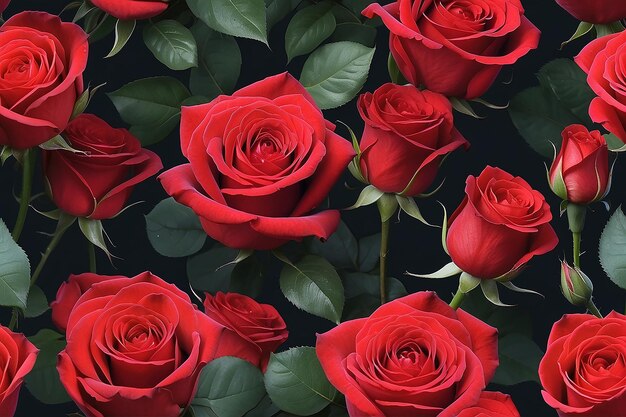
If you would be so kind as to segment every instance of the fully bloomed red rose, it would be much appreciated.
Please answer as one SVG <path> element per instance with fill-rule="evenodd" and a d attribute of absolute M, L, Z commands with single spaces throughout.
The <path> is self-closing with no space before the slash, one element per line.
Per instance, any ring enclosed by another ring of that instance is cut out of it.
<path fill-rule="evenodd" d="M 132 20 L 147 19 L 162 13 L 167 9 L 169 0 L 91 0 L 91 3 L 107 13 L 121 20 Z"/>
<path fill-rule="evenodd" d="M 606 141 L 599 131 L 590 131 L 582 125 L 571 125 L 564 129 L 562 136 L 562 145 L 559 153 L 553 162 L 549 174 L 550 185 L 553 191 L 561 198 L 573 203 L 585 205 L 602 199 L 605 195 L 610 184 L 609 153 Z"/>
<path fill-rule="evenodd" d="M 345 396 L 350 417 L 457 417 L 461 411 L 478 403 L 482 391 L 493 375 L 498 364 L 497 330 L 484 323 L 462 310 L 454 310 L 431 292 L 421 292 L 397 299 L 378 308 L 370 317 L 345 322 L 325 333 L 318 335 L 316 350 L 322 366 L 331 383 Z"/>
<path fill-rule="evenodd" d="M 32 369 L 35 364 L 38 350 L 24 335 L 13 332 L 4 326 L 0 326 L 0 363 L 2 366 L 0 369 L 0 416 L 5 417 L 13 417 L 17 406 L 19 394 L 24 378 Z"/>
<path fill-rule="evenodd" d="M 52 198 L 56 205 L 65 212 L 74 216 L 95 219 L 105 219 L 114 217 L 123 209 L 135 185 L 156 174 L 163 167 L 160 158 L 153 152 L 142 148 L 140 143 L 127 129 L 115 129 L 96 116 L 88 114 L 82 114 L 70 122 L 63 135 L 68 142 L 77 152 L 62 150 L 43 151 L 43 168 Z"/>
<path fill-rule="evenodd" d="M 487 91 L 504 65 L 512 64 L 538 45 L 540 32 L 524 15 L 524 10 L 520 0 L 398 0 L 385 6 L 376 3 L 367 7 L 363 12 L 366 17 L 380 16 L 384 24 L 390 31 L 390 50 L 400 71 L 409 82 L 416 86 L 422 85 L 429 90 L 451 96 L 470 99 L 478 97 Z"/>
<path fill-rule="evenodd" d="M 609 0 L 555 0 L 560 6 L 577 19 L 586 22 L 596 24 L 604 24 L 614 22 L 626 18 L 626 3 L 621 1 Z"/>
<path fill-rule="evenodd" d="M 83 81 L 82 74 L 86 67 L 88 55 L 88 43 L 86 34 L 77 24 L 61 22 L 60 17 L 41 12 L 24 12 L 10 18 L 0 28 L 0 145 L 5 145 L 17 149 L 24 149 L 39 145 L 49 140 L 64 130 L 71 116 L 76 100 L 83 91 Z"/>
<path fill-rule="evenodd" d="M 622 142 L 626 143 L 626 96 L 624 92 L 626 88 L 626 68 L 622 65 L 626 57 L 626 31 L 620 33 L 604 36 L 591 42 L 575 57 L 575 61 L 587 74 L 587 82 L 598 97 L 593 99 L 589 109 L 589 113 L 593 121 L 601 124 L 610 132 L 616 135 Z"/>
<path fill-rule="evenodd" d="M 384 192 L 415 196 L 421 194 L 433 183 L 443 157 L 458 148 L 469 144 L 454 126 L 451 103 L 442 95 L 425 90 L 421 91 L 412 86 L 404 86 L 388 83 L 380 87 L 373 93 L 366 93 L 360 96 L 358 102 L 359 113 L 365 122 L 365 127 L 360 144 L 361 149 L 360 166 L 362 174 L 368 182 Z"/>
<path fill-rule="evenodd" d="M 205 313 L 212 319 L 238 334 L 241 338 L 252 345 L 257 351 L 258 357 L 254 364 L 264 370 L 272 353 L 288 339 L 288 333 L 286 324 L 276 309 L 272 305 L 258 303 L 253 299 L 242 294 L 217 292 L 214 296 L 206 292 L 204 301 Z"/>
<path fill-rule="evenodd" d="M 170 169 L 159 177 L 165 190 L 179 202 L 190 207 L 198 215 L 207 234 L 229 247 L 249 249 L 273 249 L 291 240 L 299 240 L 308 236 L 327 238 L 334 232 L 339 222 L 339 211 L 331 210 L 308 214 L 324 200 L 353 157 L 354 151 L 350 143 L 333 132 L 334 126 L 326 121 L 313 99 L 299 82 L 286 72 L 255 83 L 238 91 L 231 96 L 220 96 L 210 103 L 182 108 L 181 145 L 183 153 L 190 163 Z"/>
<path fill-rule="evenodd" d="M 62 308 L 69 309 L 74 302 L 67 324 L 67 347 L 60 353 L 57 367 L 62 383 L 70 396 L 87 417 L 178 417 L 194 396 L 200 371 L 212 359 L 223 356 L 234 356 L 251 361 L 257 353 L 235 335 L 197 309 L 184 292 L 146 271 L 134 278 L 118 277 L 90 277 L 86 274 L 74 280 L 85 279 L 93 284 L 76 302 L 72 295 L 58 300 L 58 304 L 67 304 Z"/>
<path fill-rule="evenodd" d="M 555 409 L 560 417 L 626 417 L 626 316 L 612 311 L 607 317 L 601 319 L 585 314 L 576 314 L 566 315 L 553 326 L 548 342 L 546 353 L 540 364 L 539 376 L 544 389 L 542 393 L 547 404 Z"/>
<path fill-rule="evenodd" d="M 454 263 L 462 270 L 478 278 L 485 279 L 497 278 L 514 271 L 526 264 L 534 256 L 544 254 L 555 248 L 558 243 L 558 238 L 550 224 L 552 216 L 549 206 L 542 195 L 520 177 L 514 177 L 501 169 L 488 166 L 478 177 L 471 176 L 467 178 L 465 191 L 466 197 L 451 217 L 447 238 L 447 248 Z"/>
<path fill-rule="evenodd" d="M 499 392 L 494 392 L 484 391 L 476 405 L 469 407 L 460 412 L 457 417 L 521 417 L 510 396 Z"/>

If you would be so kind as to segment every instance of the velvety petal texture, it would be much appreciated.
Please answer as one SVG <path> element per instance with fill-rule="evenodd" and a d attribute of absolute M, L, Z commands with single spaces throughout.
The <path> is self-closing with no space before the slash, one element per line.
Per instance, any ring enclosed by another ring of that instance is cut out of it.
<path fill-rule="evenodd" d="M 375 3 L 364 9 L 363 14 L 368 17 L 379 16 L 390 31 L 390 49 L 400 71 L 409 82 L 416 86 L 423 85 L 429 90 L 449 96 L 471 99 L 483 95 L 494 81 L 503 66 L 512 64 L 538 46 L 540 32 L 524 15 L 524 10 L 519 0 L 397 0 L 385 6 Z"/>
<path fill-rule="evenodd" d="M 258 359 L 252 363 L 264 371 L 272 353 L 288 339 L 288 332 L 286 324 L 276 309 L 272 305 L 259 303 L 253 299 L 242 294 L 217 292 L 214 296 L 206 292 L 204 304 L 205 313 L 214 320 L 234 332 L 251 345 L 258 351 Z"/>
<path fill-rule="evenodd" d="M 106 277 L 84 274 L 70 278 L 67 286 L 90 287 L 76 300 L 70 290 L 60 292 L 55 308 L 71 309 L 66 325 L 67 347 L 60 353 L 57 367 L 64 387 L 86 417 L 178 417 L 181 409 L 185 408 L 194 396 L 200 371 L 212 359 L 223 356 L 234 356 L 251 361 L 259 355 L 238 337 L 197 309 L 184 292 L 150 273 L 146 272 L 132 278 L 117 276 Z"/>
<path fill-rule="evenodd" d="M 109 14 L 121 20 L 132 20 L 147 19 L 158 15 L 165 11 L 168 6 L 169 0 L 92 0 L 93 5 L 99 8 Z"/>
<path fill-rule="evenodd" d="M 89 114 L 82 114 L 70 122 L 63 135 L 70 146 L 78 152 L 63 150 L 43 151 L 43 169 L 53 201 L 63 211 L 74 216 L 95 219 L 107 219 L 116 216 L 124 207 L 129 198 L 134 186 L 159 172 L 163 167 L 159 156 L 152 151 L 142 148 L 140 142 L 127 129 L 115 129 L 96 116 Z"/>
<path fill-rule="evenodd" d="M 457 417 L 520 417 L 520 415 L 510 396 L 499 392 L 483 391 L 477 404 L 467 408 L 460 412 Z"/>
<path fill-rule="evenodd" d="M 83 91 L 83 72 L 86 67 L 88 55 L 88 45 L 87 34 L 76 24 L 62 22 L 59 17 L 48 13 L 27 11 L 17 14 L 6 21 L 0 28 L 0 145 L 5 145 L 17 149 L 26 149 L 47 141 L 62 132 L 67 125 L 78 97 Z"/>
<path fill-rule="evenodd" d="M 589 109 L 590 116 L 594 122 L 602 124 L 604 128 L 618 137 L 622 142 L 626 143 L 626 64 L 626 32 L 604 36 L 590 42 L 575 58 L 576 63 L 587 73 L 587 82 L 598 97 L 594 98 Z"/>
<path fill-rule="evenodd" d="M 526 264 L 533 256 L 547 253 L 554 249 L 558 243 L 558 238 L 550 224 L 552 217 L 550 208 L 542 194 L 532 188 L 526 181 L 519 177 L 515 177 L 501 169 L 488 166 L 478 177 L 469 176 L 466 182 L 466 197 L 450 218 L 447 239 L 447 247 L 453 262 L 464 271 L 478 278 L 485 279 L 497 278 L 513 272 Z"/>
<path fill-rule="evenodd" d="M 38 350 L 23 334 L 14 333 L 9 329 L 0 325 L 0 416 L 5 417 L 13 417 L 17 406 L 20 389 L 23 383 L 25 377 L 33 368 L 35 364 Z"/>
<path fill-rule="evenodd" d="M 373 93 L 366 93 L 360 96 L 358 102 L 358 110 L 366 125 L 360 143 L 360 169 L 365 179 L 381 191 L 409 196 L 416 196 L 425 192 L 434 180 L 443 159 L 449 153 L 461 147 L 466 147 L 470 145 L 454 126 L 451 103 L 442 95 L 425 90 L 421 91 L 410 85 L 404 86 L 388 83 L 380 87 Z"/>
<path fill-rule="evenodd" d="M 620 1 L 608 0 L 556 0 L 556 3 L 577 19 L 586 22 L 596 24 L 605 24 L 614 22 L 626 18 L 626 3 Z"/>
<path fill-rule="evenodd" d="M 300 240 L 308 235 L 326 239 L 335 231 L 339 221 L 339 213 L 333 210 L 310 214 L 324 200 L 355 154 L 350 143 L 334 133 L 334 126 L 326 121 L 313 99 L 299 82 L 286 72 L 257 82 L 238 91 L 231 96 L 220 96 L 208 104 L 188 107 L 183 107 L 181 123 L 181 149 L 189 163 L 168 170 L 159 177 L 165 190 L 179 202 L 190 207 L 198 215 L 207 234 L 229 247 L 245 249 L 273 249 L 290 240 Z"/>
<path fill-rule="evenodd" d="M 553 326 L 550 336 L 546 353 L 540 364 L 539 374 L 544 390 L 542 394 L 547 404 L 555 409 L 560 417 L 626 417 L 626 316 L 612 311 L 608 316 L 602 319 L 586 314 L 566 315 Z"/>
<path fill-rule="evenodd" d="M 570 202 L 583 205 L 589 204 L 603 198 L 607 192 L 610 182 L 609 153 L 606 141 L 599 131 L 590 131 L 583 125 L 570 125 L 563 131 L 561 149 L 552 164 L 549 174 L 551 188 L 560 197 Z"/>
<path fill-rule="evenodd" d="M 420 292 L 393 301 L 383 305 L 367 318 L 344 322 L 335 328 L 318 336 L 316 350 L 323 368 L 330 381 L 345 397 L 350 417 L 457 417 L 461 411 L 478 403 L 482 391 L 493 375 L 498 364 L 497 339 L 497 330 L 461 310 L 455 311 L 431 292 Z"/>

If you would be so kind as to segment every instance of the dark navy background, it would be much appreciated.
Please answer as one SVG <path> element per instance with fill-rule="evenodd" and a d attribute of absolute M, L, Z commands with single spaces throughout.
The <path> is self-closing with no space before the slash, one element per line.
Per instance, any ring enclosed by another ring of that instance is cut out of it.
<path fill-rule="evenodd" d="M 547 299 L 526 295 L 503 294 L 504 301 L 523 305 L 532 312 L 535 338 L 543 350 L 552 324 L 565 313 L 580 311 L 565 302 L 559 290 L 559 259 L 566 254 L 570 259 L 571 245 L 566 220 L 558 217 L 559 200 L 550 191 L 546 181 L 544 161 L 528 147 L 511 123 L 507 112 L 477 107 L 478 112 L 489 117 L 481 121 L 457 114 L 458 128 L 473 145 L 468 152 L 457 152 L 446 161 L 441 177 L 447 177 L 443 188 L 436 197 L 420 202 L 425 217 L 440 223 L 441 211 L 435 200 L 443 201 L 450 213 L 462 199 L 465 179 L 469 173 L 476 175 L 487 165 L 495 165 L 522 177 L 546 195 L 555 216 L 553 223 L 562 241 L 554 253 L 533 259 L 530 268 L 515 282 L 520 286 L 534 289 L 544 294 Z M 111 266 L 102 254 L 98 255 L 98 272 L 130 276 L 148 270 L 186 289 L 185 258 L 174 259 L 162 257 L 154 251 L 147 240 L 143 215 L 166 195 L 154 178 L 136 188 L 131 201 L 145 200 L 116 219 L 103 223 L 115 245 L 114 254 L 123 258 Z M 494 103 L 505 103 L 516 93 L 537 83 L 534 75 L 542 65 L 555 58 L 574 56 L 589 38 L 569 45 L 562 53 L 557 49 L 575 30 L 578 23 L 551 0 L 525 0 L 526 14 L 543 32 L 539 49 L 522 59 L 512 68 L 506 68 L 485 98 Z M 112 44 L 112 35 L 91 46 L 89 65 L 84 77 L 87 84 L 96 85 L 107 82 L 102 91 L 108 92 L 139 78 L 167 74 L 177 76 L 186 84 L 189 76 L 188 71 L 175 74 L 153 58 L 143 44 L 140 29 L 121 53 L 111 59 L 104 59 Z M 401 224 L 393 224 L 391 233 L 390 274 L 401 278 L 404 271 L 430 272 L 449 262 L 439 243 L 440 232 L 402 215 Z M 304 59 L 295 59 L 287 68 L 283 42 L 287 19 L 276 26 L 270 34 L 271 51 L 258 42 L 239 39 L 243 60 L 243 66 L 238 88 L 268 76 L 287 70 L 298 77 Z M 595 284 L 596 304 L 605 314 L 612 309 L 623 311 L 626 294 L 608 280 L 597 262 L 597 242 L 609 214 L 598 204 L 589 215 L 583 237 L 583 267 Z M 60 283 L 71 273 L 83 273 L 88 269 L 87 248 L 75 225 L 66 235 L 46 266 L 39 282 L 51 301 Z M 301 312 L 287 302 L 279 291 L 277 274 L 265 278 L 265 291 L 260 300 L 275 305 L 287 321 L 291 336 L 284 347 L 315 344 L 315 332 L 322 332 L 330 328 L 329 322 Z M 512 395 L 522 415 L 528 417 L 557 416 L 542 401 L 539 385 L 530 382 L 511 387 L 495 387 Z M 21 243 L 35 265 L 49 238 L 37 232 L 52 232 L 55 223 L 30 211 Z M 12 197 L 16 176 L 13 160 L 0 169 L 0 216 L 12 227 L 18 205 Z M 386 29 L 380 28 L 373 66 L 365 90 L 371 91 L 388 80 L 386 65 L 388 50 Z M 31 397 L 23 388 L 16 416 L 25 417 L 36 415 L 60 416 L 77 411 L 73 404 L 46 407 Z M 376 233 L 380 226 L 375 207 L 345 213 L 344 218 L 357 237 Z M 13 0 L 4 18 L 27 8 L 58 13 L 70 0 Z M 446 301 L 456 288 L 455 280 L 425 281 L 403 277 L 403 281 L 410 291 L 433 289 Z M 166 169 L 183 162 L 176 133 L 151 149 L 160 154 Z M 124 126 L 105 94 L 99 93 L 88 109 L 115 126 Z M 325 114 L 329 120 L 347 122 L 358 134 L 363 126 L 353 102 Z M 613 190 L 609 197 L 613 210 L 624 201 L 625 169 L 619 161 L 615 171 Z M 331 196 L 331 206 L 339 208 L 348 206 L 355 201 L 359 191 L 349 191 L 339 183 Z M 21 321 L 19 330 L 31 335 L 42 327 L 51 326 L 48 312 L 42 318 Z M 3 324 L 8 322 L 8 310 L 0 310 Z M 355 185 L 356 181 L 346 176 L 346 180 Z M 36 191 L 42 188 L 39 180 Z"/>

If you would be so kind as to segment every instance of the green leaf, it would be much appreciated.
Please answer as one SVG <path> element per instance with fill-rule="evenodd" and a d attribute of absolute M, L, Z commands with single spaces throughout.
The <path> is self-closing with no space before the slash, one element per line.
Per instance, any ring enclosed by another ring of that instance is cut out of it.
<path fill-rule="evenodd" d="M 13 239 L 10 232 L 3 221 L 0 218 L 0 305 L 11 307 L 18 307 L 24 310 L 27 306 L 27 301 L 30 283 L 30 266 L 28 258 L 26 254 L 22 249 Z"/>
<path fill-rule="evenodd" d="M 236 265 L 231 262 L 237 257 L 238 251 L 233 249 L 217 245 L 210 250 L 188 258 L 186 267 L 187 269 L 187 275 L 190 284 L 194 290 L 212 293 L 220 291 L 229 292 L 231 275 Z"/>
<path fill-rule="evenodd" d="M 349 41 L 358 43 L 368 47 L 374 47 L 377 33 L 375 28 L 360 23 L 352 22 L 337 23 L 335 30 L 329 39 L 332 42 Z"/>
<path fill-rule="evenodd" d="M 370 316 L 380 305 L 380 291 L 379 276 L 376 274 L 369 274 L 360 272 L 342 274 L 342 280 L 344 285 L 346 298 L 342 321 L 345 321 Z M 386 284 L 388 300 L 390 301 L 407 295 L 408 293 L 402 282 L 395 278 L 391 277 L 387 277 Z"/>
<path fill-rule="evenodd" d="M 530 315 L 528 311 L 518 306 L 506 308 L 500 308 L 495 306 L 488 301 L 480 291 L 473 291 L 466 294 L 461 308 L 484 322 L 498 329 L 500 338 L 511 333 L 519 333 L 524 335 L 530 339 L 532 336 L 532 323 Z"/>
<path fill-rule="evenodd" d="M 268 31 L 277 23 L 287 16 L 291 12 L 300 4 L 301 0 L 265 0 L 266 7 L 267 25 L 267 29 Z"/>
<path fill-rule="evenodd" d="M 264 376 L 265 386 L 271 399 L 280 409 L 299 416 L 307 416 L 317 413 L 329 405 L 333 400 L 337 392 L 327 379 L 317 357 L 313 347 L 297 347 L 271 356 L 267 369 Z"/>
<path fill-rule="evenodd" d="M 548 63 L 539 70 L 538 77 L 543 86 L 551 89 L 554 94 L 561 103 L 586 125 L 592 124 L 588 111 L 591 102 L 595 95 L 587 83 L 587 75 L 572 59 L 558 59 Z"/>
<path fill-rule="evenodd" d="M 212 99 L 221 94 L 229 94 L 233 92 L 240 74 L 242 62 L 241 52 L 236 40 L 231 36 L 222 34 L 211 29 L 201 21 L 197 21 L 190 29 L 198 44 L 199 62 L 198 67 L 191 70 L 189 86 L 192 92 L 197 95 L 202 95 Z"/>
<path fill-rule="evenodd" d="M 25 309 L 24 313 L 24 317 L 29 318 L 34 318 L 39 316 L 43 314 L 49 310 L 49 304 L 45 294 L 41 288 L 35 285 L 36 286 L 31 287 L 28 295 L 26 311 Z"/>
<path fill-rule="evenodd" d="M 117 20 L 115 27 L 115 39 L 113 47 L 109 53 L 105 58 L 109 58 L 114 56 L 121 51 L 128 41 L 132 35 L 136 26 L 136 20 Z"/>
<path fill-rule="evenodd" d="M 537 371 L 541 360 L 544 354 L 534 341 L 526 336 L 516 333 L 510 333 L 499 339 L 499 355 L 500 363 L 495 375 L 491 382 L 496 384 L 507 385 L 514 385 L 522 382 L 531 381 L 539 382 Z"/>
<path fill-rule="evenodd" d="M 246 295 L 253 298 L 259 296 L 263 288 L 263 266 L 255 256 L 251 256 L 236 264 L 231 274 L 230 278 L 229 291 Z"/>
<path fill-rule="evenodd" d="M 188 207 L 178 203 L 172 198 L 167 198 L 158 203 L 150 213 L 145 216 L 147 232 L 148 238 L 154 249 L 161 255 L 171 257 L 182 257 L 191 255 L 199 251 L 203 246 L 207 237 L 206 233 L 202 228 L 200 221 L 197 215 Z"/>
<path fill-rule="evenodd" d="M 323 109 L 328 109 L 338 107 L 346 103 L 356 96 L 366 81 L 375 49 L 353 42 L 343 41 L 324 45 L 311 54 L 304 65 L 300 80 L 303 85 L 314 98 L 317 104 Z"/>
<path fill-rule="evenodd" d="M 193 14 L 213 29 L 229 35 L 257 40 L 267 44 L 266 15 L 265 0 L 187 0 L 187 4 L 191 10 Z"/>
<path fill-rule="evenodd" d="M 626 289 L 626 216 L 620 206 L 613 214 L 608 221 L 602 233 L 599 244 L 599 254 L 600 262 L 604 270 L 611 280 L 622 289 Z"/>
<path fill-rule="evenodd" d="M 183 70 L 198 66 L 198 52 L 196 42 L 190 30 L 175 20 L 162 20 L 156 23 L 148 23 L 145 27 L 143 33 L 143 38 L 145 43 L 148 48 L 158 60 L 172 70 Z"/>
<path fill-rule="evenodd" d="M 50 329 L 42 329 L 35 335 L 28 339 L 40 350 L 33 370 L 25 377 L 25 385 L 30 392 L 36 399 L 45 404 L 58 404 L 71 401 L 60 381 L 59 375 L 56 366 L 58 353 L 65 348 L 66 343 L 62 335 Z"/>
<path fill-rule="evenodd" d="M 267 393 L 260 402 L 256 405 L 254 409 L 250 410 L 249 412 L 245 414 L 245 417 L 272 417 L 281 410 L 277 406 L 272 403 Z"/>
<path fill-rule="evenodd" d="M 344 289 L 340 278 L 333 266 L 323 258 L 313 255 L 307 255 L 297 263 L 285 265 L 280 275 L 280 286 L 285 297 L 297 307 L 307 312 L 332 321 L 338 323 L 341 317 L 344 303 Z"/>
<path fill-rule="evenodd" d="M 222 357 L 209 362 L 200 375 L 197 393 L 191 404 L 195 414 L 199 408 L 209 408 L 217 417 L 240 417 L 254 408 L 262 400 L 265 395 L 263 376 L 259 369 L 247 361 L 233 357 Z"/>
<path fill-rule="evenodd" d="M 533 149 L 544 157 L 553 158 L 553 148 L 551 142 L 558 147 L 561 141 L 561 133 L 567 125 L 583 123 L 573 113 L 563 106 L 561 102 L 554 96 L 553 92 L 542 87 L 533 87 L 521 92 L 512 99 L 508 110 L 512 120 L 518 131 Z"/>
<path fill-rule="evenodd" d="M 296 56 L 308 54 L 316 48 L 335 31 L 336 25 L 335 18 L 331 10 L 333 3 L 325 1 L 317 4 L 306 7 L 297 12 L 291 20 L 287 28 L 285 36 L 285 46 L 289 63 Z"/>
<path fill-rule="evenodd" d="M 310 242 L 309 248 L 311 253 L 318 255 L 326 259 L 334 266 L 339 269 L 355 269 L 357 265 L 358 251 L 358 244 L 355 237 L 344 222 L 341 221 L 337 229 L 327 240 L 323 242 L 319 239 L 313 238 Z"/>
<path fill-rule="evenodd" d="M 373 235 L 364 237 L 359 240 L 358 246 L 359 250 L 358 257 L 358 270 L 362 272 L 370 272 L 376 267 L 380 258 L 381 236 L 381 232 Z"/>

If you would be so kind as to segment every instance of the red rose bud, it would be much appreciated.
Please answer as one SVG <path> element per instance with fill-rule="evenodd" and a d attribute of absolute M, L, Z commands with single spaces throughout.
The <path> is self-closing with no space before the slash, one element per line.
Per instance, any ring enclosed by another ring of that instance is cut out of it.
<path fill-rule="evenodd" d="M 608 149 L 605 139 L 598 130 L 589 132 L 583 125 L 570 125 L 562 133 L 562 145 L 560 151 L 553 162 L 549 174 L 550 186 L 554 193 L 563 199 L 576 204 L 585 205 L 602 199 L 607 192 L 610 181 L 610 175 Z"/>
<path fill-rule="evenodd" d="M 423 85 L 426 89 L 450 96 L 469 99 L 478 97 L 485 93 L 493 83 L 503 66 L 512 64 L 538 46 L 540 32 L 525 16 L 520 0 L 450 0 L 444 1 L 398 0 L 384 6 L 374 2 L 361 12 L 367 17 L 379 16 L 390 32 L 389 46 L 399 70 L 410 83 L 416 86 Z"/>
<path fill-rule="evenodd" d="M 557 3 L 570 14 L 580 21 L 596 24 L 604 24 L 614 22 L 626 18 L 626 2 L 613 0 L 556 0 Z"/>
<path fill-rule="evenodd" d="M 570 266 L 565 261 L 561 261 L 561 289 L 564 296 L 573 306 L 586 307 L 591 299 L 593 291 L 593 285 L 590 279 L 584 274 L 580 268 Z"/>
<path fill-rule="evenodd" d="M 452 260 L 461 270 L 481 279 L 489 279 L 509 277 L 527 263 L 534 256 L 547 253 L 556 247 L 558 239 L 550 223 L 552 216 L 550 208 L 542 194 L 532 188 L 526 181 L 519 177 L 515 177 L 499 168 L 488 167 L 477 177 L 469 176 L 466 183 L 466 197 L 450 218 L 447 239 L 447 247 Z"/>
<path fill-rule="evenodd" d="M 132 20 L 147 19 L 155 16 L 165 11 L 168 6 L 168 0 L 143 0 L 139 1 L 133 0 L 92 0 L 93 5 L 99 8 L 109 14 L 121 20 Z"/>
<path fill-rule="evenodd" d="M 388 83 L 380 87 L 373 93 L 362 94 L 358 101 L 358 110 L 365 123 L 365 127 L 361 141 L 360 169 L 367 182 L 384 192 L 401 194 L 405 196 L 415 196 L 424 192 L 433 182 L 443 158 L 452 151 L 469 144 L 454 126 L 451 103 L 442 95 L 425 90 L 421 91 L 412 86 L 404 86 Z"/>
<path fill-rule="evenodd" d="M 71 146 L 78 152 L 63 150 L 43 151 L 43 167 L 53 201 L 63 211 L 74 216 L 95 219 L 107 219 L 116 216 L 124 207 L 135 185 L 156 174 L 163 167 L 160 158 L 153 152 L 142 148 L 140 143 L 127 129 L 115 129 L 96 116 L 88 114 L 81 114 L 70 123 L 63 135 Z"/>

